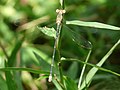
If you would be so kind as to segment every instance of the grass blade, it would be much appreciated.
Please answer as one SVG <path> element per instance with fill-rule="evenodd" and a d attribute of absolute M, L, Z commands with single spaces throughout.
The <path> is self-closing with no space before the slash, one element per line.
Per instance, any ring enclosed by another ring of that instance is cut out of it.
<path fill-rule="evenodd" d="M 50 64 L 45 61 L 45 60 L 34 51 L 35 52 L 33 52 L 38 61 L 40 65 L 40 68 L 45 71 L 49 71 L 50 65 Z"/>
<path fill-rule="evenodd" d="M 89 66 L 97 68 L 102 71 L 107 72 L 120 77 L 120 74 L 115 72 L 108 69 L 103 68 L 93 64 L 84 62 L 84 61 L 78 59 L 70 58 L 62 58 L 61 61 L 75 61 L 80 63 L 85 64 Z"/>
<path fill-rule="evenodd" d="M 72 80 L 72 79 L 65 76 L 64 75 L 64 80 L 65 90 L 78 90 L 77 86 L 74 80 Z"/>
<path fill-rule="evenodd" d="M 16 84 L 17 86 L 17 90 L 24 90 L 22 84 L 21 72 L 13 72 L 13 76 L 15 79 Z M 18 77 L 19 77 L 19 78 L 18 79 Z"/>
<path fill-rule="evenodd" d="M 85 86 L 87 84 L 91 81 L 93 77 L 99 69 L 100 68 L 93 67 L 88 73 L 86 77 L 86 81 L 84 80 L 79 90 L 83 89 Z M 120 38 L 118 41 L 108 52 L 100 61 L 97 65 L 97 66 L 101 67 L 107 59 L 112 53 L 115 48 L 120 44 Z"/>
<path fill-rule="evenodd" d="M 8 90 L 17 90 L 17 86 L 15 82 L 14 78 L 11 71 L 5 71 L 6 82 L 8 87 Z M 7 67 L 8 66 L 6 61 L 5 66 Z"/>
<path fill-rule="evenodd" d="M 81 74 L 79 79 L 78 88 L 80 88 L 83 76 L 84 72 L 85 72 L 86 64 L 84 64 L 82 69 Z M 88 61 L 92 50 L 89 50 L 89 52 L 85 61 L 87 64 Z"/>
<path fill-rule="evenodd" d="M 88 22 L 76 20 L 72 20 L 74 21 L 66 21 L 66 24 L 70 24 L 75 25 L 87 27 L 98 28 L 105 29 L 116 30 L 120 30 L 120 28 L 115 26 L 110 25 L 97 22 Z"/>
<path fill-rule="evenodd" d="M 66 76 L 73 78 L 71 79 L 75 79 L 78 73 L 78 67 L 79 69 L 78 64 L 77 62 L 73 62 L 70 66 L 66 74 L 68 75 Z M 74 70 L 74 74 L 73 72 Z"/>
<path fill-rule="evenodd" d="M 7 84 L 6 83 L 2 76 L 0 74 L 0 90 L 8 90 Z"/>
<path fill-rule="evenodd" d="M 17 42 L 9 58 L 8 62 L 8 66 L 13 66 L 15 63 L 15 59 L 18 51 L 21 47 L 24 40 L 24 37 L 22 40 Z"/>
<path fill-rule="evenodd" d="M 61 85 L 61 84 L 58 80 L 53 78 L 53 80 L 52 81 L 58 90 L 64 90 L 64 89 Z"/>
<path fill-rule="evenodd" d="M 17 90 L 17 88 L 14 80 L 12 75 L 10 71 L 5 71 L 6 82 L 8 87 L 8 90 Z"/>
<path fill-rule="evenodd" d="M 8 67 L 4 68 L 0 68 L 0 71 L 12 71 L 10 70 L 15 71 L 26 71 L 37 74 L 43 74 L 48 75 L 49 73 L 50 72 L 46 72 L 41 70 L 37 70 L 30 68 L 23 68 L 11 67 Z"/>

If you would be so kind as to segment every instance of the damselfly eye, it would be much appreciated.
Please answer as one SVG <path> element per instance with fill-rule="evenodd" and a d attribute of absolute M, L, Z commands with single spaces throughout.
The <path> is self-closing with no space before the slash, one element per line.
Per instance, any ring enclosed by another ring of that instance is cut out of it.
<path fill-rule="evenodd" d="M 66 11 L 64 10 L 61 11 L 64 13 L 66 13 Z"/>
<path fill-rule="evenodd" d="M 56 9 L 57 14 L 60 10 L 58 9 Z"/>

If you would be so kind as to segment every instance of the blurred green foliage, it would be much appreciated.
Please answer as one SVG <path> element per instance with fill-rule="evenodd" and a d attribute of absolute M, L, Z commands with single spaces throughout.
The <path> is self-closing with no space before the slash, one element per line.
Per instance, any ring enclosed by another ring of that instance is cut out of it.
<path fill-rule="evenodd" d="M 59 2 L 58 0 L 0 0 L 0 67 L 5 67 L 5 61 L 8 60 L 8 66 L 19 67 L 27 67 L 35 69 L 43 69 L 49 72 L 49 68 L 47 66 L 45 67 L 41 65 L 39 60 L 36 59 L 33 53 L 33 51 L 37 52 L 44 60 L 46 60 L 47 64 L 50 64 L 50 62 L 52 55 L 54 40 L 54 39 L 44 35 L 40 30 L 38 30 L 37 26 L 40 26 L 57 27 L 54 25 L 56 17 L 56 13 L 55 10 L 60 7 Z M 75 20 L 73 19 L 88 21 L 96 21 L 120 27 L 119 23 L 120 21 L 120 10 L 119 12 L 120 4 L 120 0 L 65 0 L 65 6 L 66 12 L 65 17 L 64 15 L 65 20 Z M 93 46 L 93 50 L 89 62 L 96 63 L 100 60 L 113 45 L 120 37 L 120 32 L 118 31 L 112 31 L 95 29 L 91 28 L 81 27 L 69 25 L 68 27 L 69 27 L 79 33 L 85 38 L 91 42 Z M 15 77 L 16 86 L 13 84 L 17 89 L 15 90 L 30 90 L 28 89 L 35 90 L 55 90 L 53 84 L 49 83 L 44 79 L 39 81 L 34 80 L 40 76 L 37 74 L 30 73 L 26 72 L 22 72 L 19 74 L 18 72 L 14 72 L 16 76 L 20 76 L 20 79 L 16 78 Z M 65 32 L 64 29 L 68 29 L 67 28 L 63 28 L 63 33 L 62 37 L 61 46 L 61 55 L 65 57 L 75 57 L 84 60 L 86 56 L 87 52 L 88 51 L 83 48 L 79 47 L 73 42 L 69 38 L 69 33 Z M 120 73 L 120 45 L 119 45 L 104 65 L 104 67 Z M 115 77 L 117 81 L 116 87 L 120 87 L 120 85 L 117 83 L 120 82 L 119 78 L 115 76 L 107 77 L 108 81 L 103 79 L 107 74 L 103 72 L 97 72 L 99 73 L 94 77 L 99 77 L 94 79 L 93 78 L 93 82 L 90 87 L 91 87 L 90 90 L 99 90 L 96 88 L 103 84 L 107 86 L 104 87 L 106 88 L 112 84 L 111 82 L 110 85 L 104 82 L 109 82 L 109 80 L 115 81 L 113 80 L 115 79 L 110 79 Z M 65 63 L 63 63 L 63 70 L 65 74 L 74 79 L 77 81 L 79 76 L 82 65 L 80 64 L 73 63 L 69 62 Z M 4 90 L 8 90 L 7 86 L 3 77 L 3 72 L 0 72 L 0 87 L 4 87 Z M 65 77 L 66 81 L 66 83 L 69 78 Z M 116 90 L 111 87 L 109 90 Z M 87 72 L 90 68 L 88 66 Z M 98 76 L 102 73 L 101 77 Z M 103 89 L 100 90 L 108 90 L 103 88 Z M 10 74 L 11 76 L 10 72 L 5 72 Z M 74 73 L 73 72 L 73 68 L 74 70 L 75 68 Z M 24 80 L 25 78 L 26 76 L 26 80 Z M 95 87 L 96 89 L 93 88 Z"/>

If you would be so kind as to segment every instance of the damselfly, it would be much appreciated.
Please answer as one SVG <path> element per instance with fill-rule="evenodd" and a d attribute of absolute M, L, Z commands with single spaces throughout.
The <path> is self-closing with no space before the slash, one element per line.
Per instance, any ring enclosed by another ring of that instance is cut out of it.
<path fill-rule="evenodd" d="M 65 12 L 65 10 L 60 10 L 58 9 L 56 10 L 57 14 L 56 22 L 57 26 L 56 33 L 54 46 L 52 58 L 50 71 L 49 80 L 50 82 L 52 80 L 52 76 L 54 64 L 55 55 L 56 51 L 55 53 L 57 46 L 58 48 L 58 44 L 61 30 L 62 25 L 63 15 Z M 72 30 L 68 27 L 67 26 L 63 25 L 63 26 L 67 27 L 66 29 L 70 30 L 68 31 L 70 35 L 69 35 L 73 41 L 74 41 L 79 45 L 88 49 L 92 49 L 90 48 L 92 47 L 90 42 L 84 39 L 81 35 L 77 33 L 73 30 Z M 43 19 L 35 20 L 34 21 L 23 25 L 18 28 L 18 30 L 21 29 L 29 29 L 29 25 L 31 28 L 31 26 L 35 26 L 39 24 L 38 21 L 40 22 L 42 20 L 44 23 L 44 19 L 45 18 L 45 21 L 49 19 L 50 18 L 46 17 L 44 17 Z M 38 29 L 43 30 L 41 29 L 45 30 L 46 29 L 47 31 L 48 28 L 47 27 L 41 28 L 38 27 Z M 27 27 L 28 28 L 25 27 L 26 25 Z"/>
<path fill-rule="evenodd" d="M 65 12 L 65 10 L 60 10 L 58 9 L 56 10 L 57 14 L 56 22 L 57 26 L 56 35 L 54 47 L 52 59 L 50 73 L 49 78 L 49 82 L 51 82 L 52 78 L 52 73 L 53 69 L 52 71 L 54 64 L 55 52 L 58 45 L 60 33 L 62 25 L 63 15 Z"/>
<path fill-rule="evenodd" d="M 49 78 L 49 82 L 51 82 L 52 78 L 53 69 L 54 65 L 55 55 L 56 51 L 55 53 L 56 49 L 57 47 L 58 49 L 58 44 L 61 30 L 62 25 L 63 15 L 65 12 L 65 10 L 61 10 L 57 9 L 56 12 L 57 12 L 57 16 L 56 21 L 57 27 L 56 32 L 56 36 L 53 37 L 55 37 L 55 41 L 54 46 L 52 58 L 51 65 Z M 70 36 L 73 40 L 74 41 L 79 45 L 85 47 L 89 49 L 91 48 L 91 46 L 90 42 L 87 41 L 83 38 L 77 33 L 76 33 L 70 29 L 68 28 L 66 28 L 70 30 L 69 31 Z M 50 32 L 46 30 L 50 30 L 49 28 L 45 27 L 43 28 L 38 28 L 42 30 L 41 31 L 45 32 L 44 33 L 48 32 L 49 35 Z M 52 31 L 53 31 L 55 30 L 51 30 Z"/>

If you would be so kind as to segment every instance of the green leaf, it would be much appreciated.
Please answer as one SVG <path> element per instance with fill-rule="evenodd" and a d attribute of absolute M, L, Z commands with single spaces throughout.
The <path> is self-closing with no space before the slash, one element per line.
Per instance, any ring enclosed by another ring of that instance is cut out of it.
<path fill-rule="evenodd" d="M 24 90 L 22 85 L 21 72 L 13 72 L 13 76 L 15 79 L 15 81 L 17 85 L 17 90 Z M 19 78 L 18 79 L 18 77 L 19 77 Z"/>
<path fill-rule="evenodd" d="M 59 1 L 61 5 L 62 7 L 63 5 L 63 0 L 59 0 Z"/>
<path fill-rule="evenodd" d="M 8 90 L 17 90 L 17 84 L 16 84 L 13 72 L 10 70 L 9 71 L 5 71 L 6 82 L 8 87 Z M 11 66 L 7 64 L 9 63 L 5 62 L 5 68 L 9 66 Z"/>
<path fill-rule="evenodd" d="M 75 82 L 75 81 L 70 78 L 64 76 L 64 80 L 65 90 L 78 90 L 77 86 Z"/>
<path fill-rule="evenodd" d="M 40 65 L 40 68 L 45 71 L 49 71 L 50 65 L 49 63 L 48 63 L 41 57 L 35 52 L 33 52 L 38 61 Z"/>
<path fill-rule="evenodd" d="M 85 72 L 86 64 L 84 64 L 80 75 L 78 86 L 78 88 L 80 88 L 83 77 L 83 76 Z M 91 49 L 88 53 L 88 54 L 85 61 L 87 63 L 91 54 L 92 50 Z"/>
<path fill-rule="evenodd" d="M 52 81 L 58 90 L 65 90 L 61 85 L 61 83 L 56 80 L 58 79 L 54 79 L 54 77 Z"/>
<path fill-rule="evenodd" d="M 91 81 L 92 81 L 93 76 L 94 76 L 99 69 L 100 68 L 93 67 L 88 73 L 85 80 L 83 82 L 79 90 L 82 90 L 85 86 L 87 84 Z M 107 59 L 112 53 L 115 48 L 120 44 L 120 38 L 118 41 L 108 52 L 98 63 L 97 66 L 101 67 Z"/>
<path fill-rule="evenodd" d="M 51 65 L 44 60 L 41 56 L 36 53 L 38 52 L 34 52 L 34 54 L 38 61 L 42 70 L 49 72 L 50 70 Z M 56 68 L 54 64 L 53 71 L 54 73 L 58 74 L 58 69 L 57 66 Z"/>
<path fill-rule="evenodd" d="M 22 56 L 21 54 L 22 58 L 27 65 L 27 63 L 34 64 L 37 66 L 40 66 L 41 65 L 40 62 L 35 56 L 33 52 L 37 53 L 37 55 L 39 55 L 45 62 L 49 63 L 49 62 L 51 59 L 47 54 L 40 50 L 34 47 L 28 46 L 26 47 L 22 47 L 21 50 Z"/>
<path fill-rule="evenodd" d="M 120 28 L 115 26 L 110 25 L 97 22 L 88 22 L 76 20 L 72 20 L 74 21 L 66 21 L 66 24 L 70 24 L 75 25 L 87 27 L 98 28 L 106 29 L 115 30 L 120 30 Z"/>
<path fill-rule="evenodd" d="M 67 72 L 67 76 L 72 77 L 70 78 L 75 79 L 77 75 L 78 71 L 78 63 L 77 62 L 73 62 Z M 73 72 L 74 70 L 74 74 Z"/>
<path fill-rule="evenodd" d="M 36 80 L 40 80 L 45 79 L 49 77 L 48 75 L 42 75 Z"/>
<path fill-rule="evenodd" d="M 56 36 L 56 32 L 54 28 L 42 27 L 38 27 L 38 29 L 44 33 L 44 34 L 48 36 L 53 37 L 55 38 Z"/>
<path fill-rule="evenodd" d="M 8 62 L 8 66 L 13 66 L 15 63 L 15 59 L 18 51 L 21 47 L 24 40 L 24 37 L 22 40 L 17 42 L 9 58 Z"/>
<path fill-rule="evenodd" d="M 2 76 L 0 74 L 0 90 L 8 90 L 7 84 L 6 83 Z"/>
<path fill-rule="evenodd" d="M 2 18 L 0 18 L 0 38 L 2 38 L 1 41 L 3 39 L 4 42 L 11 43 L 11 41 L 14 37 L 15 39 L 14 34 L 14 33 L 9 30 L 9 25 L 5 23 L 4 19 Z M 2 10 L 0 6 L 0 12 Z"/>
<path fill-rule="evenodd" d="M 11 71 L 5 71 L 6 82 L 8 87 L 8 90 L 17 90 L 17 86 L 15 82 L 14 78 Z M 5 66 L 7 67 L 7 65 L 8 67 L 7 62 Z"/>

